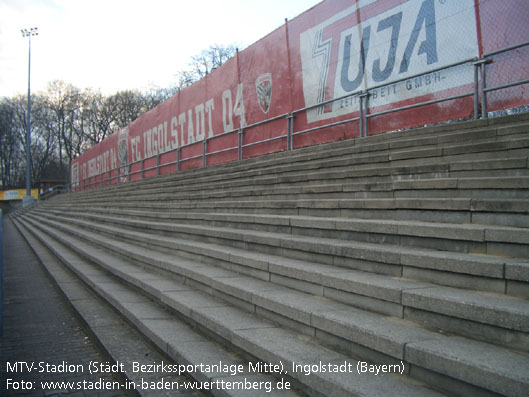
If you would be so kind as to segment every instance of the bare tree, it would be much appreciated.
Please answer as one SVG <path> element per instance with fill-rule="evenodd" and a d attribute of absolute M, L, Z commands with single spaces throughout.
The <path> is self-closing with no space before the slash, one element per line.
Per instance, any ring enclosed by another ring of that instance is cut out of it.
<path fill-rule="evenodd" d="M 189 86 L 195 82 L 198 81 L 199 77 L 197 77 L 193 71 L 181 71 L 176 74 L 176 76 L 178 80 L 177 85 L 179 89 L 183 89 Z"/>
<path fill-rule="evenodd" d="M 44 97 L 37 95 L 33 97 L 32 114 L 32 124 L 31 128 L 32 132 L 31 145 L 32 173 L 33 175 L 32 180 L 38 180 L 42 178 L 46 169 L 56 158 L 58 137 L 54 130 L 49 126 L 54 124 L 50 119 L 50 115 L 45 106 L 46 101 Z"/>
<path fill-rule="evenodd" d="M 79 153 L 100 142 L 113 132 L 115 125 L 115 102 L 109 98 L 102 95 L 100 91 L 86 90 L 82 92 L 80 112 L 78 119 L 78 127 L 83 137 L 79 149 Z"/>
<path fill-rule="evenodd" d="M 233 44 L 226 47 L 216 44 L 214 44 L 191 58 L 191 64 L 192 70 L 199 79 L 205 77 L 206 75 L 219 67 L 235 55 L 237 50 Z"/>
<path fill-rule="evenodd" d="M 137 90 L 123 90 L 107 97 L 100 92 L 88 89 L 83 90 L 63 81 L 52 81 L 45 91 L 32 95 L 31 153 L 32 157 L 31 172 L 35 181 L 52 169 L 66 174 L 69 162 L 75 157 L 106 138 L 110 134 L 127 126 L 141 115 L 173 96 L 181 89 L 187 87 L 210 73 L 236 54 L 235 45 L 223 46 L 215 44 L 191 58 L 189 70 L 182 71 L 177 74 L 177 83 L 173 86 L 164 88 L 152 87 L 143 93 Z M 20 95 L 10 98 L 0 98 L 0 174 L 2 187 L 13 187 L 22 186 L 25 178 L 26 160 L 27 102 L 24 96 Z"/>
<path fill-rule="evenodd" d="M 113 112 L 113 125 L 116 130 L 125 127 L 140 116 L 140 115 L 146 111 L 146 107 L 144 105 L 144 99 L 142 93 L 137 90 L 123 90 L 114 94 L 108 98 L 109 104 Z"/>
<path fill-rule="evenodd" d="M 3 187 L 15 187 L 23 185 L 25 180 L 27 140 L 27 103 L 25 97 L 20 95 L 9 99 L 3 99 L 0 106 L 0 143 L 2 182 Z M 54 130 L 50 126 L 49 114 L 43 105 L 44 99 L 38 95 L 32 95 L 31 155 L 31 173 L 33 181 L 40 179 L 44 171 L 55 159 L 57 137 Z"/>
<path fill-rule="evenodd" d="M 219 67 L 234 56 L 236 55 L 237 49 L 234 44 L 223 46 L 218 44 L 214 44 L 191 58 L 190 69 L 178 72 L 176 76 L 178 80 L 177 86 L 180 88 L 184 88 L 199 80 Z"/>
<path fill-rule="evenodd" d="M 77 142 L 83 138 L 75 133 L 79 131 L 74 128 L 80 105 L 80 90 L 72 85 L 61 81 L 54 81 L 48 85 L 45 95 L 44 107 L 48 110 L 50 119 L 48 126 L 54 130 L 58 139 L 58 150 L 59 162 L 62 167 L 64 160 L 71 161 L 76 153 L 75 147 L 77 146 Z"/>
<path fill-rule="evenodd" d="M 2 188 L 9 188 L 16 187 L 21 182 L 19 179 L 20 166 L 23 161 L 22 143 L 18 134 L 17 129 L 15 109 L 12 99 L 2 98 L 0 105 L 0 162 L 1 182 Z"/>
<path fill-rule="evenodd" d="M 153 86 L 143 93 L 143 100 L 146 111 L 150 110 L 175 95 L 179 90 L 178 86 L 173 86 L 165 88 L 155 87 L 157 86 Z"/>

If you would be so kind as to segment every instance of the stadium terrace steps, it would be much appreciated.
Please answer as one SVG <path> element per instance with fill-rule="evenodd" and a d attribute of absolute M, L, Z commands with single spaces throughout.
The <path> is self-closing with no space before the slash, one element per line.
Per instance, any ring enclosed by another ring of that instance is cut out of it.
<path fill-rule="evenodd" d="M 36 213 L 62 215 L 67 213 L 66 222 L 71 217 L 75 219 L 86 219 L 101 223 L 108 223 L 128 228 L 142 228 L 158 234 L 169 233 L 183 233 L 199 235 L 227 237 L 232 229 L 244 229 L 328 238 L 351 239 L 358 241 L 438 249 L 442 245 L 446 251 L 512 256 L 528 254 L 526 242 L 529 241 L 529 230 L 518 228 L 487 225 L 463 225 L 443 223 L 356 219 L 310 217 L 306 216 L 284 216 L 217 214 L 211 213 L 174 213 L 168 217 L 159 212 L 149 211 L 122 211 L 103 209 L 90 209 L 85 207 L 80 211 L 47 209 Z"/>
<path fill-rule="evenodd" d="M 177 318 L 172 312 L 162 305 L 157 304 L 146 296 L 120 282 L 103 269 L 99 268 L 78 255 L 72 250 L 60 245 L 55 241 L 44 238 L 41 233 L 33 231 L 34 237 L 30 240 L 33 245 L 45 245 L 50 252 L 55 255 L 88 286 L 92 288 L 102 299 L 107 301 L 125 317 L 133 326 L 137 326 L 140 332 L 148 336 L 148 340 L 159 348 L 161 352 L 184 365 L 200 363 L 213 365 L 222 362 L 228 365 L 246 365 L 248 360 L 236 352 L 228 350 L 225 346 L 212 340 L 205 333 L 201 332 L 188 323 Z M 162 291 L 172 291 L 193 292 L 192 287 L 169 282 L 162 276 L 155 274 L 151 274 L 146 281 Z M 196 380 L 203 382 L 212 382 L 221 379 L 227 375 L 217 372 L 197 371 L 194 375 Z M 242 374 L 250 381 L 266 382 L 271 380 L 266 375 L 245 373 Z M 26 236 L 29 232 L 24 222 L 19 222 L 19 227 Z M 146 361 L 145 357 L 137 361 L 151 365 L 157 356 L 152 354 L 151 362 Z M 147 394 L 158 395 L 148 390 L 142 390 L 140 394 Z M 218 302 L 211 307 L 225 306 Z M 278 395 L 298 395 L 293 392 Z M 172 381 L 175 379 L 167 379 L 167 374 L 163 381 Z M 141 378 L 133 381 L 141 383 Z M 163 357 L 158 357 L 160 363 Z M 41 252 L 40 259 L 44 259 Z M 123 270 L 127 270 L 125 263 Z"/>
<path fill-rule="evenodd" d="M 323 167 L 312 168 L 304 162 L 299 163 L 299 170 L 284 172 L 284 166 L 265 168 L 256 172 L 251 171 L 234 173 L 228 172 L 222 177 L 214 177 L 198 175 L 190 181 L 186 178 L 173 177 L 174 182 L 165 182 L 155 186 L 150 186 L 152 182 L 147 184 L 150 178 L 135 182 L 119 193 L 126 195 L 142 186 L 149 186 L 148 191 L 136 192 L 138 199 L 152 199 L 152 194 L 170 194 L 188 192 L 188 194 L 207 193 L 236 189 L 244 191 L 262 186 L 269 189 L 273 185 L 274 189 L 303 187 L 315 185 L 328 185 L 345 184 L 344 188 L 337 191 L 355 191 L 350 188 L 358 185 L 367 187 L 388 184 L 394 181 L 415 179 L 452 178 L 507 177 L 527 177 L 529 173 L 527 169 L 527 158 L 529 150 L 524 153 L 518 153 L 518 157 L 492 157 L 501 154 L 485 152 L 488 158 L 471 160 L 467 159 L 459 161 L 446 159 L 447 163 L 439 163 L 437 159 L 428 162 L 421 158 L 420 164 L 397 165 L 386 155 L 364 156 L 365 160 L 361 158 L 355 158 L 350 165 L 341 167 Z M 113 193 L 113 188 L 103 187 L 98 195 L 90 196 L 92 200 L 100 198 L 104 200 Z M 465 188 L 487 188 L 471 180 L 474 186 L 464 179 L 448 187 L 452 188 L 459 183 Z M 502 153 L 503 156 L 508 156 L 510 153 Z M 219 170 L 227 171 L 219 166 Z M 440 182 L 436 185 L 442 187 Z M 82 199 L 82 194 L 78 197 Z"/>
<path fill-rule="evenodd" d="M 162 351 L 178 363 L 195 365 L 223 363 L 241 365 L 246 369 L 249 362 L 260 360 L 277 365 L 295 381 L 302 381 L 310 393 L 333 396 L 354 395 L 375 395 L 395 393 L 414 396 L 438 395 L 421 383 L 395 377 L 370 374 L 339 376 L 328 372 L 317 373 L 307 376 L 302 372 L 296 373 L 290 370 L 294 364 L 303 365 L 319 362 L 340 365 L 345 363 L 356 369 L 358 362 L 348 356 L 325 347 L 310 338 L 300 339 L 297 334 L 268 320 L 243 310 L 202 290 L 189 281 L 169 278 L 165 275 L 140 267 L 66 235 L 53 231 L 45 237 L 40 229 L 32 231 L 41 241 L 88 285 L 115 308 Z M 222 378 L 226 381 L 272 382 L 268 374 L 250 373 L 245 371 L 234 377 L 224 373 L 193 372 L 199 382 L 213 382 Z M 225 390 L 212 390 L 213 394 L 230 395 L 245 395 L 239 391 L 233 394 Z M 297 395 L 295 391 L 281 392 L 274 390 L 271 395 Z M 178 316 L 184 317 L 188 322 L 182 323 Z M 71 245 L 75 250 L 67 248 L 65 244 Z M 213 275 L 219 277 L 219 272 L 213 271 Z M 138 287 L 143 290 L 143 294 L 137 292 Z M 19 219 L 20 224 L 27 225 L 24 221 Z M 243 354 L 238 353 L 243 348 Z"/>
<path fill-rule="evenodd" d="M 353 363 L 364 361 L 378 365 L 403 365 L 404 374 L 340 376 L 329 372 L 308 376 L 288 370 L 287 378 L 295 384 L 295 392 L 317 395 L 425 395 L 439 393 L 474 395 L 524 395 L 529 388 L 529 115 L 525 115 L 392 133 L 296 150 L 59 196 L 17 216 L 16 223 L 28 230 L 164 353 L 177 362 L 194 363 L 226 356 L 235 362 L 262 361 L 274 363 Z M 212 356 L 190 353 L 191 345 L 174 338 L 171 329 L 186 328 L 184 334 L 201 346 L 214 346 Z M 212 379 L 211 374 L 196 374 L 198 380 Z M 150 318 L 148 313 L 161 313 L 159 319 Z"/>
<path fill-rule="evenodd" d="M 513 173 L 528 175 L 527 160 L 529 152 L 527 139 L 528 133 L 519 127 L 515 128 L 505 128 L 489 127 L 488 130 L 479 129 L 471 134 L 471 140 L 465 145 L 458 144 L 450 146 L 454 152 L 469 146 L 475 150 L 471 153 L 465 153 L 460 159 L 450 158 L 450 151 L 438 136 L 438 131 L 434 130 L 432 139 L 440 140 L 435 149 L 447 152 L 442 158 L 437 157 L 430 159 L 424 157 L 424 151 L 429 149 L 420 148 L 417 153 L 416 143 L 421 139 L 402 138 L 401 134 L 384 134 L 388 137 L 397 136 L 393 140 L 398 142 L 403 141 L 410 145 L 407 149 L 399 146 L 399 152 L 390 149 L 390 143 L 380 141 L 379 136 L 347 141 L 347 143 L 325 145 L 325 150 L 318 146 L 298 150 L 285 157 L 283 153 L 265 156 L 259 161 L 252 159 L 245 160 L 244 165 L 221 165 L 205 169 L 193 170 L 183 173 L 160 177 L 155 186 L 148 186 L 154 183 L 151 179 L 137 181 L 120 190 L 123 194 L 136 190 L 139 185 L 150 187 L 143 194 L 173 191 L 231 188 L 236 185 L 245 184 L 255 185 L 255 182 L 267 184 L 277 184 L 283 182 L 288 184 L 312 182 L 319 179 L 326 180 L 335 175 L 341 183 L 345 177 L 354 178 L 366 178 L 371 183 L 376 176 L 402 176 L 408 178 L 412 175 L 434 174 L 465 171 L 484 171 L 476 175 L 491 176 L 492 167 L 498 166 L 492 160 L 506 161 L 505 167 L 515 167 Z M 503 141 L 491 141 L 488 146 L 475 142 L 482 134 L 487 140 L 498 139 Z M 113 189 L 103 188 L 98 189 L 104 199 L 105 193 L 112 194 Z M 412 158 L 417 156 L 418 160 L 399 161 L 395 158 L 408 157 Z M 501 130 L 514 131 L 512 136 L 502 134 Z M 474 158 L 477 164 L 473 167 L 468 163 L 470 158 Z M 91 194 L 89 198 L 94 199 L 98 196 Z M 456 137 L 463 135 L 450 133 Z M 493 133 L 495 138 L 488 137 Z M 520 154 L 517 157 L 513 150 Z M 506 145 L 511 149 L 505 150 Z"/>
<path fill-rule="evenodd" d="M 256 256 L 241 249 L 200 242 L 196 243 L 183 239 L 153 236 L 148 233 L 134 232 L 127 232 L 118 228 L 102 227 L 84 222 L 71 222 L 83 229 L 65 226 L 62 218 L 56 222 L 42 220 L 41 223 L 71 235 L 87 239 L 112 251 L 112 246 L 106 244 L 106 237 L 112 237 L 112 241 L 123 241 L 135 246 L 143 246 L 147 249 L 159 247 L 171 254 L 177 255 L 183 251 L 199 262 L 206 264 L 213 259 L 222 262 L 227 269 L 238 269 L 239 273 L 243 273 L 268 281 L 289 286 L 295 289 L 322 296 L 332 295 L 353 301 L 358 296 L 358 305 L 366 305 L 367 308 L 402 317 L 405 309 L 404 300 L 412 301 L 418 304 L 413 308 L 439 312 L 439 309 L 429 310 L 429 306 L 434 300 L 450 302 L 454 309 L 468 305 L 467 309 L 460 309 L 460 317 L 472 316 L 466 319 L 522 332 L 529 331 L 529 301 L 502 296 L 492 296 L 446 288 L 427 283 L 366 273 L 333 266 L 268 255 L 263 252 L 275 250 L 278 246 L 271 242 L 269 247 L 257 250 L 263 253 Z M 480 269 L 468 268 L 466 272 L 485 273 L 489 267 L 488 277 L 499 277 L 501 267 L 507 267 L 506 273 L 510 274 L 510 266 L 519 266 L 518 262 L 508 263 L 504 260 L 484 260 L 480 262 L 468 255 L 451 255 L 450 265 L 459 271 L 463 271 L 462 267 L 468 263 Z M 257 239 L 276 238 L 275 244 L 282 243 L 294 249 L 294 244 L 310 244 L 313 250 L 320 244 L 318 251 L 337 249 L 343 243 L 328 241 L 308 239 L 304 240 L 294 239 L 288 240 L 288 236 L 277 236 L 269 237 L 260 232 L 253 233 L 254 243 Z M 394 249 L 368 249 L 373 247 L 366 244 L 357 246 L 356 256 L 391 264 L 399 259 L 392 257 Z M 424 257 L 420 260 L 440 261 L 443 256 L 423 251 Z M 236 241 L 251 241 L 242 236 L 231 236 Z M 502 318 L 494 318 L 494 309 L 501 313 Z M 463 298 L 468 302 L 457 302 L 457 298 Z M 518 338 L 524 340 L 527 335 L 520 334 Z M 452 293 L 455 299 L 451 301 L 448 298 Z M 228 232 L 219 231 L 217 235 L 223 235 Z M 251 231 L 244 231 L 246 236 L 251 235 Z M 529 347 L 529 337 L 524 343 Z M 438 266 L 447 266 L 446 261 Z M 419 254 L 411 251 L 407 255 Z M 88 230 L 94 233 L 84 232 Z M 306 248 L 302 246 L 298 250 Z"/>
<path fill-rule="evenodd" d="M 63 228 L 61 233 L 57 231 L 57 224 L 51 228 L 33 223 L 29 224 L 57 239 L 64 245 L 74 247 L 77 252 L 106 270 L 149 293 L 148 279 L 152 277 L 152 273 L 136 276 L 137 272 L 146 272 L 152 268 L 175 274 L 175 278 L 184 279 L 185 283 L 237 307 L 314 337 L 324 344 L 328 343 L 349 349 L 353 355 L 361 352 L 374 362 L 394 364 L 408 356 L 408 347 L 418 344 L 416 356 L 430 355 L 429 366 L 419 365 L 423 371 L 440 371 L 432 364 L 442 362 L 452 370 L 442 374 L 467 382 L 471 379 L 474 384 L 500 392 L 505 392 L 496 385 L 509 384 L 509 393 L 521 393 L 527 385 L 527 357 L 491 345 L 454 336 L 444 336 L 438 332 L 428 330 L 408 321 L 379 315 L 331 300 L 319 298 L 315 295 L 243 275 L 213 266 L 194 262 L 135 245 L 112 241 L 95 233 L 80 231 L 76 234 L 72 228 Z M 192 316 L 192 309 L 188 307 L 180 308 L 186 298 L 194 301 L 200 298 L 166 292 L 161 297 L 162 302 L 177 310 L 182 315 Z M 200 324 L 230 340 L 231 335 L 221 335 L 225 327 L 214 323 L 212 319 L 206 319 Z M 427 341 L 435 341 L 443 337 L 444 343 L 433 352 L 420 345 Z M 453 367 L 462 362 L 475 370 L 468 374 L 461 368 L 458 372 Z M 504 373 L 492 373 L 497 368 L 510 368 L 512 365 L 518 369 Z M 416 363 L 408 358 L 404 362 L 410 366 Z M 207 307 L 215 307 L 217 313 L 216 304 L 202 303 Z M 130 262 L 147 268 L 133 268 Z M 525 302 L 519 302 L 523 312 Z M 256 356 L 262 360 L 265 356 Z M 414 285 L 418 288 L 427 286 Z"/>
<path fill-rule="evenodd" d="M 183 375 L 160 373 L 142 373 L 129 370 L 132 361 L 143 365 L 150 365 L 154 362 L 162 362 L 164 357 L 159 351 L 135 329 L 121 318 L 123 317 L 113 310 L 72 272 L 65 268 L 51 252 L 23 226 L 19 222 L 18 227 L 23 236 L 31 245 L 32 249 L 71 305 L 84 322 L 85 328 L 88 328 L 91 334 L 105 352 L 107 357 L 117 362 L 124 364 L 127 369 L 127 373 L 121 373 L 129 384 L 140 385 L 144 384 L 151 385 L 157 382 L 177 382 L 182 385 L 186 382 L 194 382 Z M 163 318 L 170 318 L 171 321 L 161 321 L 168 332 L 176 334 L 185 330 L 185 338 L 180 337 L 180 340 L 192 340 L 188 337 L 194 333 L 186 323 L 177 321 L 169 314 L 165 313 L 140 295 L 137 302 L 143 301 L 143 305 L 150 305 L 149 311 Z M 142 389 L 141 396 L 160 396 L 160 391 Z M 198 397 L 204 395 L 196 390 L 185 395 Z M 132 386 L 123 386 L 127 390 L 133 390 Z M 209 345 L 209 341 L 204 339 L 204 345 Z M 199 335 L 192 339 L 201 340 Z M 101 273 L 99 271 L 99 277 L 104 277 Z M 123 395 L 128 395 L 125 389 Z"/>
<path fill-rule="evenodd" d="M 281 187 L 259 186 L 254 180 L 254 186 L 245 186 L 241 188 L 234 186 L 208 191 L 185 192 L 178 189 L 172 189 L 153 191 L 152 194 L 136 195 L 132 197 L 123 196 L 119 199 L 124 203 L 131 202 L 147 202 L 160 200 L 174 202 L 196 202 L 213 200 L 250 200 L 256 197 L 269 200 L 305 199 L 309 198 L 328 199 L 365 198 L 365 199 L 390 198 L 440 197 L 453 198 L 464 197 L 513 199 L 526 197 L 529 186 L 529 176 L 501 177 L 457 178 L 446 178 L 411 180 L 400 180 L 388 182 L 325 183 L 302 186 L 299 183 Z"/>

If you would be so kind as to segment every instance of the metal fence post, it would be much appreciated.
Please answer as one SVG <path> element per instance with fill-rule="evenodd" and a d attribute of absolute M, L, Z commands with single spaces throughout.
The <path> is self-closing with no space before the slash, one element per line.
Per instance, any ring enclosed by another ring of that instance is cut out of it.
<path fill-rule="evenodd" d="M 475 69 L 474 70 L 474 118 L 478 119 L 480 115 L 479 108 L 479 103 L 481 98 L 481 118 L 488 118 L 487 108 L 486 85 L 486 64 L 491 62 L 491 58 L 484 58 L 477 61 L 473 63 Z M 479 87 L 479 76 L 481 79 L 481 87 Z"/>
<path fill-rule="evenodd" d="M 359 137 L 361 137 L 363 136 L 363 132 L 364 114 L 364 109 L 363 105 L 364 99 L 363 101 L 364 95 L 362 94 L 360 94 L 360 104 L 359 127 Z"/>
<path fill-rule="evenodd" d="M 294 123 L 294 119 L 295 115 L 294 114 L 291 114 L 287 115 L 287 150 L 294 150 L 293 143 Z"/>
<path fill-rule="evenodd" d="M 242 128 L 241 127 L 238 131 L 238 160 L 242 160 L 243 158 L 243 133 L 244 133 Z"/>
<path fill-rule="evenodd" d="M 157 174 L 159 177 L 160 173 L 160 163 L 161 159 L 160 158 L 160 154 L 157 154 Z"/>
<path fill-rule="evenodd" d="M 177 171 L 178 173 L 181 169 L 180 165 L 181 159 L 181 149 L 179 146 L 177 149 Z"/>
<path fill-rule="evenodd" d="M 476 62 L 472 65 L 474 65 L 474 93 L 473 97 L 474 105 L 474 118 L 476 121 L 479 117 L 479 64 L 480 63 Z"/>
<path fill-rule="evenodd" d="M 485 61 L 481 63 L 481 77 L 482 81 L 481 88 L 482 113 L 482 118 L 488 118 L 487 107 L 487 95 L 485 91 L 486 87 L 486 64 L 487 64 L 489 60 L 483 60 Z"/>
<path fill-rule="evenodd" d="M 205 168 L 207 165 L 207 138 L 204 138 L 203 143 L 203 167 Z"/>
<path fill-rule="evenodd" d="M 287 122 L 287 129 L 286 150 L 289 151 L 290 149 L 290 135 L 291 131 L 290 129 L 291 117 L 292 117 L 290 114 L 286 116 Z"/>
<path fill-rule="evenodd" d="M 368 117 L 367 117 L 369 109 L 369 91 L 366 91 L 365 96 L 364 123 L 364 137 L 367 137 L 368 135 Z"/>
<path fill-rule="evenodd" d="M 369 93 L 366 91 L 364 92 L 360 93 L 360 112 L 359 129 L 360 129 L 359 136 L 361 137 L 367 137 L 367 118 L 368 100 Z"/>

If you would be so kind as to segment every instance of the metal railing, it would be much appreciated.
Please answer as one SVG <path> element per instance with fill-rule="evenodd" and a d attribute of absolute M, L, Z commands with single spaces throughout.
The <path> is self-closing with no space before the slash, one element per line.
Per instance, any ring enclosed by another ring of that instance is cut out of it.
<path fill-rule="evenodd" d="M 529 41 L 522 43 L 484 54 L 479 58 L 475 57 L 425 72 L 372 87 L 366 90 L 361 90 L 306 107 L 259 122 L 228 131 L 212 137 L 205 137 L 202 143 L 202 153 L 188 157 L 182 158 L 182 150 L 201 144 L 196 142 L 186 144 L 172 150 L 139 160 L 81 180 L 75 186 L 69 185 L 66 190 L 78 190 L 111 184 L 116 181 L 130 181 L 132 176 L 140 174 L 143 179 L 146 172 L 156 170 L 156 175 L 160 175 L 160 169 L 173 166 L 176 172 L 182 171 L 182 163 L 202 158 L 202 167 L 208 167 L 208 157 L 226 152 L 237 151 L 239 160 L 244 159 L 244 149 L 250 147 L 280 140 L 286 140 L 285 150 L 295 150 L 294 137 L 312 132 L 358 121 L 359 125 L 359 137 L 368 137 L 368 120 L 375 117 L 406 110 L 468 97 L 472 97 L 474 106 L 473 117 L 476 119 L 488 117 L 487 104 L 487 93 L 529 83 L 529 79 L 517 81 L 492 87 L 487 87 L 487 66 L 494 61 L 492 57 L 524 47 L 529 46 Z M 470 63 L 474 69 L 473 90 L 460 94 L 399 107 L 368 114 L 370 93 L 376 90 L 434 73 L 460 66 Z M 360 103 L 359 116 L 295 132 L 295 119 L 298 114 L 349 98 L 358 97 Z M 285 133 L 278 136 L 255 142 L 244 144 L 245 132 L 253 128 L 283 119 L 286 120 Z M 238 145 L 208 153 L 208 143 L 233 134 L 238 134 Z M 176 161 L 161 163 L 161 155 L 177 151 Z M 156 158 L 156 165 L 145 168 L 145 162 Z M 130 171 L 137 164 L 141 165 L 139 170 Z"/>
<path fill-rule="evenodd" d="M 64 184 L 60 185 L 56 185 L 49 189 L 45 192 L 39 195 L 39 200 L 46 200 L 51 198 L 59 194 L 69 192 L 70 186 L 69 184 Z"/>

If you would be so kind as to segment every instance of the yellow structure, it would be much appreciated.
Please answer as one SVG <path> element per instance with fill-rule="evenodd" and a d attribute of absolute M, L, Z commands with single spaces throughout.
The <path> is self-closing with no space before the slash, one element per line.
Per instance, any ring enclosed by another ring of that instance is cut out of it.
<path fill-rule="evenodd" d="M 22 198 L 26 196 L 26 189 L 14 189 L 12 190 L 0 191 L 0 201 L 21 200 L 22 200 Z M 39 196 L 38 189 L 32 189 L 31 192 L 31 196 L 37 201 Z"/>

